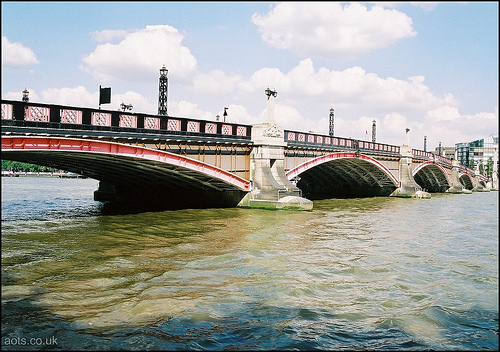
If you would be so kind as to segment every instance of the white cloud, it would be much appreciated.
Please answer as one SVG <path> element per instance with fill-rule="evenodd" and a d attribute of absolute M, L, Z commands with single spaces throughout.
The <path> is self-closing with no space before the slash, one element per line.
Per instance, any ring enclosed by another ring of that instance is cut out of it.
<path fill-rule="evenodd" d="M 2 60 L 2 66 L 7 67 L 20 67 L 27 66 L 39 63 L 35 55 L 31 49 L 26 47 L 19 43 L 13 43 L 9 41 L 7 37 L 2 36 L 2 52 L 1 56 Z"/>
<path fill-rule="evenodd" d="M 206 74 L 201 74 L 193 79 L 193 89 L 194 91 L 212 95 L 212 94 L 221 95 L 229 94 L 234 91 L 238 84 L 242 79 L 239 75 L 227 75 L 222 71 L 218 70 L 214 70 Z"/>
<path fill-rule="evenodd" d="M 230 104 L 228 105 L 226 121 L 233 123 L 250 124 L 255 124 L 262 123 L 263 121 L 260 116 L 255 116 L 250 114 L 244 106 L 237 104 Z M 223 111 L 216 112 L 220 117 L 221 120 L 223 120 Z"/>
<path fill-rule="evenodd" d="M 168 113 L 170 116 L 189 117 L 197 119 L 208 120 L 214 120 L 215 118 L 213 114 L 208 111 L 204 111 L 198 108 L 198 104 L 193 103 L 183 100 L 179 102 L 168 102 Z"/>
<path fill-rule="evenodd" d="M 311 59 L 305 59 L 287 73 L 282 72 L 276 68 L 264 68 L 257 71 L 247 80 L 237 76 L 226 75 L 221 72 L 208 75 L 199 75 L 196 79 L 195 87 L 204 87 L 204 91 L 210 90 L 215 94 L 227 94 L 236 88 L 234 94 L 261 96 L 264 89 L 268 86 L 278 91 L 280 102 L 294 105 L 298 102 L 310 99 L 314 101 L 328 101 L 333 97 L 338 104 L 343 104 L 344 109 L 362 106 L 369 111 L 376 112 L 420 110 L 424 113 L 429 110 L 436 109 L 444 105 L 459 105 L 450 93 L 442 97 L 434 95 L 424 83 L 424 76 L 411 77 L 406 80 L 396 79 L 391 77 L 384 79 L 357 66 L 340 71 L 332 71 L 323 67 L 316 70 Z"/>
<path fill-rule="evenodd" d="M 498 135 L 498 108 L 495 108 L 494 112 L 482 112 L 474 114 L 461 114 L 457 108 L 444 105 L 444 106 L 427 112 L 423 126 L 424 133 L 432 137 L 436 143 L 440 141 L 449 146 L 462 142 L 468 142 L 486 137 L 492 134 Z"/>
<path fill-rule="evenodd" d="M 449 121 L 454 120 L 460 118 L 460 115 L 457 108 L 456 107 L 452 107 L 445 105 L 447 106 L 442 106 L 436 109 L 428 111 L 425 117 L 427 120 L 436 121 Z"/>
<path fill-rule="evenodd" d="M 94 107 L 98 106 L 99 102 L 99 96 L 97 91 L 93 93 L 88 92 L 84 86 L 78 86 L 74 88 L 51 88 L 44 90 L 40 92 L 40 96 L 41 102 L 52 104 L 68 105 L 72 106 L 85 107 Z M 31 98 L 30 96 L 30 101 L 35 101 Z"/>
<path fill-rule="evenodd" d="M 19 92 L 2 92 L 2 99 L 9 100 L 15 100 L 19 101 L 21 100 L 23 96 L 22 91 L 17 91 Z M 35 90 L 29 90 L 28 89 L 29 93 L 28 97 L 30 101 L 39 102 L 41 102 L 40 99 Z"/>
<path fill-rule="evenodd" d="M 122 94 L 112 94 L 111 105 L 103 105 L 104 108 L 113 107 L 110 109 L 121 109 L 121 103 L 128 104 L 126 105 L 132 104 L 133 106 L 132 112 L 136 112 L 149 113 L 155 114 L 158 108 L 158 104 L 156 100 L 152 101 L 152 99 L 145 97 L 140 94 L 132 91 L 128 91 Z"/>
<path fill-rule="evenodd" d="M 79 66 L 83 70 L 89 72 L 97 79 L 104 83 L 113 80 L 134 81 L 138 82 L 156 80 L 159 75 L 159 70 L 164 64 L 169 70 L 169 74 L 179 79 L 192 73 L 196 67 L 196 61 L 188 48 L 182 45 L 183 36 L 173 27 L 166 25 L 153 25 L 126 35 L 125 39 L 117 44 L 106 43 L 97 46 L 95 50 L 83 59 L 86 65 Z"/>
<path fill-rule="evenodd" d="M 289 78 L 277 68 L 263 68 L 253 73 L 249 80 L 240 82 L 238 87 L 241 91 L 245 93 L 262 94 L 263 90 L 269 86 L 271 89 L 283 92 L 283 91 L 287 92 L 290 91 L 290 85 L 291 83 Z"/>
<path fill-rule="evenodd" d="M 345 5 L 335 2 L 286 2 L 277 4 L 267 15 L 256 14 L 252 16 L 253 23 L 257 25 L 263 41 L 278 49 L 289 49 L 303 56 L 315 56 L 330 59 L 353 59 L 358 55 L 389 46 L 402 39 L 415 36 L 416 33 L 412 27 L 412 19 L 402 12 L 386 9 L 381 6 L 374 6 L 370 9 L 359 3 L 352 3 Z"/>
<path fill-rule="evenodd" d="M 244 101 L 239 105 L 230 105 L 229 116 L 233 122 L 252 124 L 265 122 L 266 114 L 266 103 L 264 91 L 267 86 L 278 91 L 275 109 L 275 119 L 284 129 L 306 131 L 312 131 L 322 134 L 328 134 L 329 130 L 328 116 L 330 107 L 335 107 L 335 135 L 360 139 L 370 138 L 373 119 L 377 120 L 377 141 L 381 143 L 400 145 L 405 142 L 405 128 L 411 128 L 411 143 L 415 142 L 415 148 L 423 148 L 422 140 L 424 135 L 429 136 L 429 144 L 441 142 L 452 145 L 461 141 L 468 141 L 466 127 L 463 132 L 452 124 L 459 121 L 461 126 L 467 126 L 470 122 L 465 123 L 465 118 L 458 113 L 459 102 L 449 93 L 437 97 L 425 83 L 425 76 L 416 76 L 405 79 L 383 78 L 374 73 L 366 72 L 363 68 L 356 66 L 340 71 L 330 70 L 324 67 L 316 69 L 311 59 L 304 59 L 288 72 L 283 72 L 277 68 L 266 67 L 255 72 L 248 78 L 216 71 L 196 77 L 196 89 L 212 96 L 219 102 L 218 96 L 223 96 L 225 103 L 240 99 Z M 474 116 L 474 122 L 479 134 L 490 134 L 498 129 L 498 124 L 494 124 L 493 114 L 479 114 Z M 185 116 L 201 116 L 184 109 Z M 216 113 L 212 113 L 210 118 L 213 119 Z"/>
<path fill-rule="evenodd" d="M 114 40 L 121 39 L 125 38 L 129 32 L 130 31 L 122 30 L 102 30 L 104 31 L 100 31 L 92 32 L 91 34 L 94 39 L 98 42 L 109 42 Z"/>

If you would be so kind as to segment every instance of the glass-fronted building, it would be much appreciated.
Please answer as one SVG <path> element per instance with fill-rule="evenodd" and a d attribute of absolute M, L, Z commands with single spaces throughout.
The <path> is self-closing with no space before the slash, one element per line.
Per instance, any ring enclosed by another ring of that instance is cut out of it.
<path fill-rule="evenodd" d="M 496 136 L 491 135 L 488 137 L 467 143 L 459 143 L 455 145 L 456 151 L 456 157 L 459 163 L 475 170 L 478 164 L 481 172 L 491 176 L 494 167 L 496 166 L 498 172 L 498 135 Z"/>

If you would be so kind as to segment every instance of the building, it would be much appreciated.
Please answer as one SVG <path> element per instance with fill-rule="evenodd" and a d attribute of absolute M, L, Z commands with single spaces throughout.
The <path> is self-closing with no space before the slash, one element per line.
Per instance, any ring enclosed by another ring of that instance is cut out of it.
<path fill-rule="evenodd" d="M 434 152 L 435 155 L 439 155 L 446 158 L 451 159 L 456 159 L 455 153 L 456 149 L 455 147 L 437 147 Z"/>
<path fill-rule="evenodd" d="M 455 145 L 457 158 L 459 163 L 474 169 L 479 165 L 480 170 L 491 177 L 495 165 L 498 169 L 498 136 L 489 135 L 488 137 L 467 143 L 459 143 Z"/>

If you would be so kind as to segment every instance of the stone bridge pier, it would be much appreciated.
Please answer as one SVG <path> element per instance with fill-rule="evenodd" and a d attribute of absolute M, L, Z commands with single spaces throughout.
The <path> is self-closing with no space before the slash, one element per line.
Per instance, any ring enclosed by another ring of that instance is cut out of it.
<path fill-rule="evenodd" d="M 457 160 L 453 158 L 452 163 L 451 180 L 452 184 L 450 188 L 445 192 L 450 193 L 472 193 L 472 192 L 466 189 L 462 184 L 459 179 L 459 165 Z"/>
<path fill-rule="evenodd" d="M 431 198 L 431 194 L 422 190 L 422 189 L 415 181 L 413 177 L 412 171 L 412 149 L 409 142 L 409 130 L 407 127 L 406 132 L 406 143 L 400 147 L 400 152 L 401 156 L 399 162 L 399 175 L 400 185 L 390 196 L 394 197 L 415 198 Z"/>
<path fill-rule="evenodd" d="M 474 184 L 473 192 L 486 192 L 490 190 L 486 188 L 485 188 L 481 182 L 479 164 L 476 166 L 474 180 L 473 182 Z"/>
<path fill-rule="evenodd" d="M 268 98 L 267 113 L 266 123 L 253 125 L 251 138 L 254 144 L 251 154 L 250 168 L 251 190 L 240 202 L 238 206 L 242 207 L 272 209 L 312 210 L 313 206 L 313 202 L 301 196 L 301 190 L 295 185 L 287 179 L 284 167 L 284 148 L 287 144 L 284 140 L 284 131 L 281 127 L 277 125 L 274 119 L 274 102 L 277 92 L 269 89 L 265 91 Z"/>

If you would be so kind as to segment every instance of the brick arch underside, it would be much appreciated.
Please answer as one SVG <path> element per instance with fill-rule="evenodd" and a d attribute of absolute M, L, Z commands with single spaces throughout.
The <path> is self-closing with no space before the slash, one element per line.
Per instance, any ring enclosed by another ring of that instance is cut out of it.
<path fill-rule="evenodd" d="M 378 165 L 354 156 L 350 157 L 343 157 L 325 162 L 306 170 L 298 175 L 299 180 L 296 185 L 302 190 L 304 197 L 314 200 L 336 198 L 351 198 L 381 196 L 389 196 L 397 187 L 393 179 Z"/>
<path fill-rule="evenodd" d="M 433 193 L 443 193 L 451 187 L 451 185 L 444 171 L 440 167 L 435 164 L 428 164 L 418 169 L 418 170 L 413 176 L 416 183 L 428 192 Z"/>
<path fill-rule="evenodd" d="M 238 179 L 238 186 L 227 181 L 209 174 L 189 168 L 154 159 L 124 154 L 118 154 L 90 151 L 82 151 L 49 149 L 33 150 L 5 149 L 2 142 L 2 159 L 24 162 L 56 168 L 86 176 L 104 182 L 114 185 L 119 201 L 127 203 L 132 203 L 140 207 L 144 207 L 172 209 L 218 207 L 232 207 L 237 205 L 247 192 L 245 184 L 246 180 Z M 140 152 L 166 153 L 161 151 L 155 151 L 144 149 Z M 200 170 L 205 166 L 213 172 L 215 168 L 208 165 L 200 165 Z M 229 173 L 220 170 L 225 177 L 231 179 Z M 184 158 L 186 162 L 191 164 L 195 161 Z M 184 157 L 175 155 L 179 160 Z"/>

